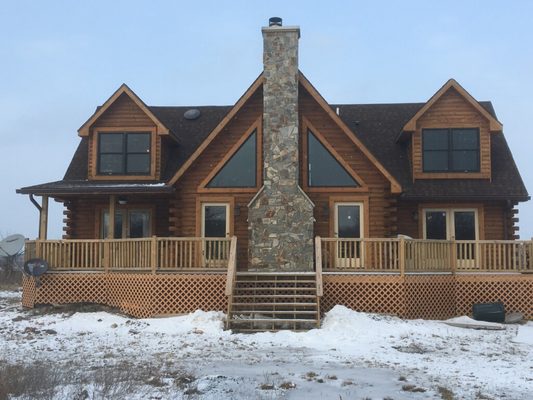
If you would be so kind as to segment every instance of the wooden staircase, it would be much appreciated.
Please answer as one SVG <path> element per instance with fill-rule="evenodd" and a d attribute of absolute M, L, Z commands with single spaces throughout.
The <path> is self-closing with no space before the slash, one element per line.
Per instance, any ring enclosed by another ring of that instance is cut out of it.
<path fill-rule="evenodd" d="M 237 272 L 233 284 L 232 293 L 228 298 L 228 305 L 227 328 L 237 332 L 248 332 L 288 330 L 301 331 L 319 327 L 320 323 L 320 306 L 315 272 L 303 273 L 293 272 L 289 273 L 281 272 L 269 273 Z"/>

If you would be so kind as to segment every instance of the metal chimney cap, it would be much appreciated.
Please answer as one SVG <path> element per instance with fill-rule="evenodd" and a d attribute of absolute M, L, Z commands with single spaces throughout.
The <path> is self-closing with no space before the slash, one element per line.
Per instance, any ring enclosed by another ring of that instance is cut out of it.
<path fill-rule="evenodd" d="M 269 27 L 276 26 L 282 26 L 282 18 L 278 17 L 272 17 L 270 18 L 269 19 Z"/>

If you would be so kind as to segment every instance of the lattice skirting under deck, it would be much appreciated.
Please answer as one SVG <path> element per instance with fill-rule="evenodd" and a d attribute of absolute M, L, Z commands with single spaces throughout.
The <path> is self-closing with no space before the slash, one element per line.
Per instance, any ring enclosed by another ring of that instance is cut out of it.
<path fill-rule="evenodd" d="M 225 295 L 226 274 L 174 274 L 162 275 L 140 274 L 70 274 L 50 274 L 42 277 L 40 286 L 36 287 L 33 278 L 23 277 L 23 289 L 22 306 L 30 308 L 37 304 L 97 303 L 115 307 L 127 314 L 140 318 L 152 317 L 158 315 L 188 313 L 200 309 L 205 311 L 218 310 L 225 311 L 227 307 L 227 299 Z"/>
<path fill-rule="evenodd" d="M 457 315 L 470 315 L 473 303 L 503 301 L 508 312 L 521 312 L 529 319 L 533 319 L 533 275 L 407 275 L 403 277 L 396 275 L 333 275 L 323 274 L 324 295 L 321 300 L 321 312 L 327 312 L 338 303 L 359 311 L 392 314 L 407 318 L 442 319 Z M 226 279 L 226 274 L 168 274 L 162 275 L 140 274 L 104 274 L 67 273 L 63 274 L 48 274 L 41 278 L 41 287 L 36 287 L 32 278 L 24 278 L 22 305 L 30 308 L 37 304 L 96 303 L 113 306 L 130 315 L 141 318 L 158 315 L 187 313 L 198 309 L 227 311 L 227 299 L 224 292 Z"/>

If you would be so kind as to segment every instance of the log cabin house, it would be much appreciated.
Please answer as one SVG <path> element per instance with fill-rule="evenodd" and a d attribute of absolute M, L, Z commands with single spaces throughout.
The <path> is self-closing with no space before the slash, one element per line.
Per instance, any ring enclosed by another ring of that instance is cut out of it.
<path fill-rule="evenodd" d="M 40 211 L 39 237 L 26 244 L 26 256 L 46 259 L 51 269 L 38 288 L 31 278 L 24 278 L 23 305 L 30 307 L 40 303 L 92 302 L 109 304 L 137 317 L 205 310 L 227 310 L 229 327 L 245 330 L 309 327 L 319 323 L 321 313 L 340 303 L 361 311 L 393 313 L 405 317 L 443 318 L 470 312 L 473 303 L 500 300 L 511 310 L 533 317 L 533 242 L 518 240 L 516 204 L 529 199 L 491 102 L 479 102 L 452 78 L 424 103 L 384 104 L 329 104 L 298 68 L 299 27 L 285 27 L 275 17 L 262 30 L 264 42 L 264 70 L 234 106 L 149 107 L 124 84 L 79 128 L 80 143 L 62 180 L 18 189 L 19 194 L 28 194 Z M 64 240 L 47 240 L 47 213 L 49 197 L 64 204 Z M 42 196 L 41 205 L 33 197 Z"/>

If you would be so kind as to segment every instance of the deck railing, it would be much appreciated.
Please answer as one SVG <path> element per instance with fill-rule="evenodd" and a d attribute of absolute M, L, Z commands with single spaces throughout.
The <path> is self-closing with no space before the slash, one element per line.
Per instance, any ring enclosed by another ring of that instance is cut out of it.
<path fill-rule="evenodd" d="M 380 238 L 346 239 L 316 237 L 315 242 L 315 255 L 323 272 L 374 272 L 398 274 L 432 272 L 454 273 L 459 272 L 508 272 L 533 273 L 533 241 L 449 241 L 396 238 L 384 239 Z M 189 270 L 226 270 L 230 263 L 236 263 L 236 242 L 232 245 L 231 238 L 209 238 L 154 237 L 138 239 L 51 240 L 26 241 L 26 259 L 37 257 L 45 259 L 48 263 L 51 271 L 92 271 L 115 272 L 135 270 L 156 273 Z"/>
<path fill-rule="evenodd" d="M 533 273 L 533 241 L 489 241 L 485 240 L 463 241 L 427 240 L 396 238 L 387 239 L 371 238 L 358 239 L 322 238 L 315 242 L 321 249 L 321 265 L 324 272 L 340 272 L 345 271 L 360 272 L 405 273 L 428 272 L 510 272 Z"/>
<path fill-rule="evenodd" d="M 38 257 L 47 260 L 50 271 L 100 271 L 105 272 L 136 271 L 167 272 L 183 270 L 208 270 L 227 269 L 230 258 L 230 238 L 207 238 L 154 237 L 150 238 L 130 239 L 53 240 L 43 240 L 27 241 L 25 251 L 26 259 Z"/>

